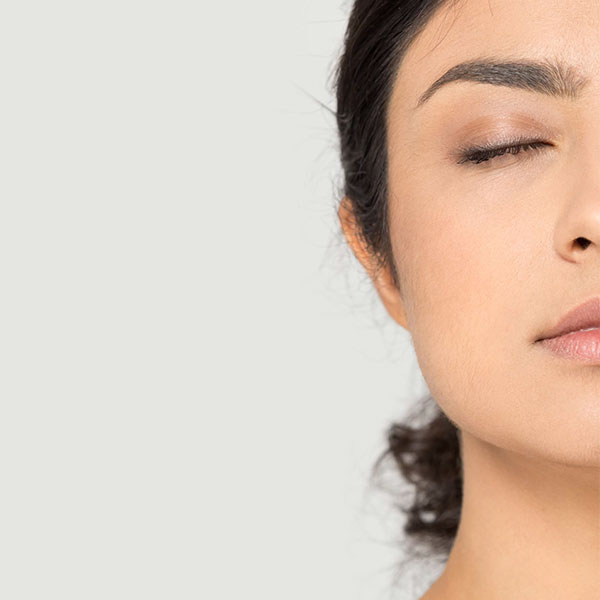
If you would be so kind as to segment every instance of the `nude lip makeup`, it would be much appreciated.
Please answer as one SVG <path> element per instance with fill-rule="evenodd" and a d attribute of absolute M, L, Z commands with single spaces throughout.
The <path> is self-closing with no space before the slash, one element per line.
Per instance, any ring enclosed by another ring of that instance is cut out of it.
<path fill-rule="evenodd" d="M 600 297 L 595 297 L 572 310 L 562 317 L 560 321 L 540 338 L 537 342 L 557 356 L 568 359 L 581 361 L 591 364 L 600 364 Z"/>
<path fill-rule="evenodd" d="M 600 364 L 600 328 L 576 331 L 554 337 L 541 340 L 538 342 L 544 347 L 560 357 L 568 359 L 581 361 L 591 364 Z"/>

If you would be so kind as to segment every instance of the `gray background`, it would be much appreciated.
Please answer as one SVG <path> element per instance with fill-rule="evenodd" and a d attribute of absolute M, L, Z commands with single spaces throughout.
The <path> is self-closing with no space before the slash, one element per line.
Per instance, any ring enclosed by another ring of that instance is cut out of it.
<path fill-rule="evenodd" d="M 335 211 L 340 175 L 334 117 L 315 100 L 335 109 L 328 78 L 341 45 L 349 6 L 337 1 L 181 2 L 102 1 L 98 2 L 5 2 L 0 13 L 0 155 L 1 376 L 0 381 L 0 594 L 3 598 L 360 599 L 389 598 L 401 521 L 388 501 L 368 485 L 369 469 L 384 447 L 384 431 L 425 389 L 407 333 L 390 324 L 368 282 L 339 235 Z"/>

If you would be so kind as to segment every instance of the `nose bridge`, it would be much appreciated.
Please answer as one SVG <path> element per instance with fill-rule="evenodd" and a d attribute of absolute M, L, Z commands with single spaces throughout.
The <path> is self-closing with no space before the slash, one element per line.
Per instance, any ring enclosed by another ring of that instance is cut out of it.
<path fill-rule="evenodd" d="M 594 30 L 594 34 L 589 48 L 595 51 L 578 54 L 586 58 L 581 70 L 589 75 L 589 85 L 571 107 L 573 119 L 569 121 L 573 129 L 565 133 L 570 142 L 566 146 L 564 169 L 562 173 L 565 194 L 559 219 L 554 232 L 555 250 L 568 261 L 588 265 L 586 273 L 599 277 L 597 268 L 600 264 L 600 67 L 600 59 L 598 30 Z"/>
<path fill-rule="evenodd" d="M 585 178 L 591 187 L 590 191 L 596 195 L 596 201 L 600 204 L 600 101 L 586 125 L 583 138 L 584 160 L 584 168 Z"/>
<path fill-rule="evenodd" d="M 592 88 L 583 101 L 579 114 L 580 122 L 577 128 L 576 153 L 576 160 L 580 165 L 581 171 L 587 183 L 592 185 L 598 194 L 600 194 L 600 80 L 595 80 Z"/>
<path fill-rule="evenodd" d="M 569 158 L 569 174 L 566 179 L 569 190 L 565 197 L 564 208 L 555 234 L 558 251 L 569 260 L 580 260 L 591 253 L 579 256 L 579 251 L 594 243 L 595 250 L 593 255 L 598 256 L 600 251 L 600 92 L 588 98 L 577 128 L 573 154 Z"/>
<path fill-rule="evenodd" d="M 598 165 L 600 160 L 600 90 L 590 101 L 587 106 L 586 115 L 583 128 L 583 136 L 587 150 L 587 152 L 595 154 L 596 158 L 596 165 Z"/>
<path fill-rule="evenodd" d="M 596 150 L 597 155 L 600 156 L 598 150 L 600 146 L 600 70 L 594 77 L 592 85 L 589 94 L 585 100 L 585 114 L 586 114 L 584 130 L 589 138 L 588 142 L 591 150 Z M 598 65 L 600 68 L 600 60 Z"/>

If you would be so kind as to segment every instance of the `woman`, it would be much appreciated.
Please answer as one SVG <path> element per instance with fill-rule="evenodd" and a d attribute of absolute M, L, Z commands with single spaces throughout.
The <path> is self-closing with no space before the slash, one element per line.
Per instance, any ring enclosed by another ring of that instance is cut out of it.
<path fill-rule="evenodd" d="M 355 0 L 337 73 L 337 115 L 346 188 L 338 212 L 344 236 L 370 276 L 390 316 L 410 333 L 417 359 L 440 414 L 420 431 L 398 425 L 390 430 L 388 451 L 419 490 L 405 530 L 416 541 L 427 540 L 432 550 L 448 547 L 446 567 L 422 599 L 591 600 L 600 598 L 600 2 L 596 0 L 413 0 Z"/>

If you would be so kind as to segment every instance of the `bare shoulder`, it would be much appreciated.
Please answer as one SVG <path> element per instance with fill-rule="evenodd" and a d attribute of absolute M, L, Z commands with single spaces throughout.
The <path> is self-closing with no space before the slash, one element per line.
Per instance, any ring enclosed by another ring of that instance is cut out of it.
<path fill-rule="evenodd" d="M 442 578 L 438 578 L 427 591 L 419 600 L 451 600 L 444 589 L 444 584 Z"/>
<path fill-rule="evenodd" d="M 466 593 L 466 589 L 462 588 L 457 588 L 456 586 L 448 585 L 446 581 L 438 579 L 427 591 L 419 600 L 467 600 L 468 598 L 472 598 L 472 595 Z"/>
<path fill-rule="evenodd" d="M 429 590 L 425 593 L 426 594 L 418 599 L 420 600 L 439 600 L 440 596 L 433 592 L 433 588 L 429 588 Z"/>
<path fill-rule="evenodd" d="M 430 587 L 427 591 L 423 596 L 418 599 L 421 600 L 439 600 L 440 598 L 439 594 L 435 592 L 433 587 Z"/>

